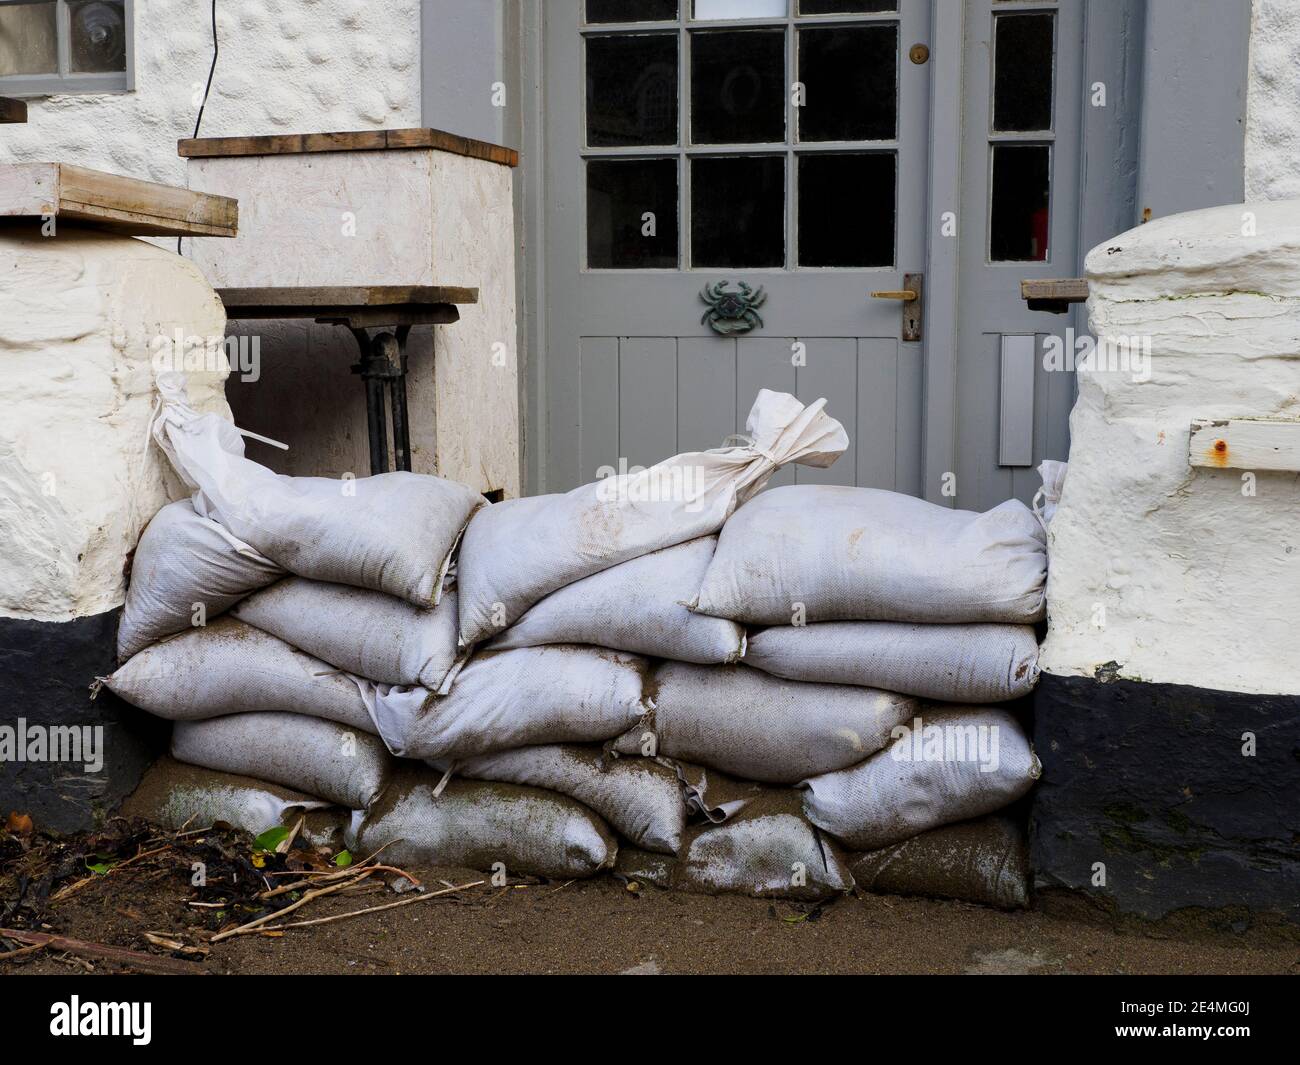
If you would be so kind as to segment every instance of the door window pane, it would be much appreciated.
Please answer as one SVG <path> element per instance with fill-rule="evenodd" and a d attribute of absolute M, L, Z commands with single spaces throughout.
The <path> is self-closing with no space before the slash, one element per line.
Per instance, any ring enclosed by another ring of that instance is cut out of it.
<path fill-rule="evenodd" d="M 894 265 L 896 160 L 893 152 L 849 154 L 808 154 L 799 157 L 798 196 L 798 258 L 800 266 L 821 267 L 886 267 Z"/>
<path fill-rule="evenodd" d="M 997 131 L 1037 131 L 1052 129 L 1053 82 L 1054 15 L 1049 13 L 996 15 L 995 27 L 993 128 Z"/>
<path fill-rule="evenodd" d="M 694 158 L 691 163 L 692 265 L 696 267 L 782 267 L 785 261 L 785 217 L 784 158 L 779 155 L 729 158 Z"/>
<path fill-rule="evenodd" d="M 595 36 L 587 38 L 586 98 L 588 145 L 595 147 L 614 147 L 676 144 L 678 135 L 677 102 L 677 34 L 668 33 Z"/>
<path fill-rule="evenodd" d="M 788 0 L 694 0 L 693 15 L 696 20 L 748 19 L 757 18 L 782 18 L 786 15 Z"/>
<path fill-rule="evenodd" d="M 678 264 L 677 160 L 671 159 L 589 160 L 587 164 L 587 225 L 588 267 L 592 269 L 675 268 Z"/>
<path fill-rule="evenodd" d="M 799 14 L 805 15 L 892 12 L 897 10 L 897 0 L 799 0 Z"/>
<path fill-rule="evenodd" d="M 829 28 L 805 28 L 799 30 L 799 77 L 805 88 L 805 104 L 798 108 L 800 140 L 806 142 L 837 140 L 889 140 L 896 136 L 898 30 L 895 24 Z"/>
<path fill-rule="evenodd" d="M 1048 253 L 1049 214 L 1050 149 L 1047 145 L 995 144 L 993 148 L 990 238 L 990 257 L 992 261 L 1045 261 Z"/>
<path fill-rule="evenodd" d="M 55 20 L 56 6 L 54 2 L 0 6 L 0 75 L 48 74 L 58 72 Z"/>
<path fill-rule="evenodd" d="M 785 135 L 785 30 L 702 31 L 691 35 L 691 133 L 693 144 L 784 142 Z"/>
<path fill-rule="evenodd" d="M 586 0 L 586 14 L 588 23 L 623 23 L 676 20 L 678 13 L 677 0 Z"/>
<path fill-rule="evenodd" d="M 70 32 L 70 69 L 75 72 L 103 72 L 126 71 L 126 35 L 124 5 L 121 0 L 80 0 L 68 4 Z"/>

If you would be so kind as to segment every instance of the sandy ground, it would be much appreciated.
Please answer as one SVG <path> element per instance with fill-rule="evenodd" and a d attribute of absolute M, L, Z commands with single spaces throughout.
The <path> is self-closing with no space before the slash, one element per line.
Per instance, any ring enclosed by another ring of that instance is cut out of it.
<path fill-rule="evenodd" d="M 239 938 L 217 944 L 201 967 L 211 973 L 539 973 L 654 974 L 718 973 L 1229 974 L 1300 974 L 1300 940 L 1284 930 L 1196 921 L 1193 927 L 1164 924 L 1122 928 L 1065 899 L 1045 900 L 1046 910 L 1004 913 L 962 903 L 880 896 L 846 897 L 818 910 L 808 906 L 731 896 L 713 897 L 669 893 L 646 887 L 635 893 L 610 876 L 593 881 L 478 888 L 394 910 L 281 934 Z M 108 877 L 54 906 L 49 921 L 60 934 L 128 947 L 150 949 L 140 933 L 180 928 L 188 918 L 184 891 L 174 881 Z M 115 966 L 40 954 L 3 964 L 0 971 L 29 973 L 112 972 Z M 318 917 L 391 901 L 396 896 L 379 887 L 371 894 L 318 900 L 301 916 Z M 417 870 L 430 889 L 443 877 L 459 885 L 480 877 L 462 870 Z"/>

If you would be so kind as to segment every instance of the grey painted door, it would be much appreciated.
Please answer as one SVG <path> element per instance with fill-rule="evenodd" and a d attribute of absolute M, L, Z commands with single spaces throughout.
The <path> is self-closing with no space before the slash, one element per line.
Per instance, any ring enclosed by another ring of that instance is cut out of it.
<path fill-rule="evenodd" d="M 828 471 L 785 469 L 774 483 L 820 481 L 890 488 L 975 510 L 1034 492 L 1031 467 L 1041 456 L 1062 457 L 1072 382 L 1062 374 L 1045 380 L 1036 356 L 1042 335 L 1062 321 L 1027 311 L 1019 299 L 1020 278 L 1075 273 L 1072 223 L 1079 97 L 1078 53 L 1084 0 L 549 0 L 544 7 L 545 245 L 545 491 L 561 491 L 594 478 L 602 467 L 649 464 L 682 450 L 717 446 L 739 431 L 759 387 L 789 391 L 808 401 L 823 396 L 849 432 L 853 448 Z M 724 281 L 766 291 L 760 325 L 741 335 L 721 336 L 704 324 L 701 288 Z M 875 290 L 902 290 L 909 272 L 929 276 L 923 340 L 904 340 L 902 304 L 870 296 Z M 1017 149 L 1048 148 L 1047 205 L 1024 200 L 1045 190 L 1000 155 L 1003 142 Z M 919 43 L 935 49 L 929 61 L 909 53 Z M 999 25 L 1004 62 L 992 58 Z"/>
<path fill-rule="evenodd" d="M 819 481 L 921 491 L 922 343 L 901 340 L 902 304 L 869 297 L 871 290 L 901 290 L 904 273 L 923 272 L 929 82 L 926 67 L 908 61 L 909 46 L 928 39 L 928 4 L 877 0 L 563 0 L 545 5 L 547 160 L 547 491 L 563 490 L 594 478 L 601 466 L 650 464 L 682 450 L 721 446 L 728 435 L 743 431 L 749 407 L 761 386 L 828 401 L 828 408 L 848 429 L 854 447 L 828 471 L 785 470 L 776 482 Z M 723 281 L 765 290 L 760 325 L 741 335 L 722 336 L 703 323 L 702 288 Z"/>

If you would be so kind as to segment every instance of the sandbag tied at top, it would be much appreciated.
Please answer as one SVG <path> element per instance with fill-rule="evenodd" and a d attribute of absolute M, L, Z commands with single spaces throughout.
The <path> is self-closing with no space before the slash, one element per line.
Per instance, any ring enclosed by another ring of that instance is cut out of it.
<path fill-rule="evenodd" d="M 384 789 L 393 761 L 378 738 L 330 721 L 295 714 L 251 713 L 197 722 L 177 722 L 173 732 L 171 754 L 178 761 L 279 784 L 354 810 L 367 808 Z"/>
<path fill-rule="evenodd" d="M 578 580 L 644 554 L 717 532 L 736 507 L 761 489 L 780 466 L 790 463 L 827 467 L 849 447 L 843 426 L 824 412 L 825 399 L 806 406 L 790 395 L 761 389 L 746 422 L 751 442 L 742 446 L 678 455 L 646 470 L 621 474 L 581 486 L 566 494 L 525 498 L 484 508 L 469 525 L 461 550 L 458 577 L 461 641 L 468 646 L 501 632 L 545 596 Z"/>
<path fill-rule="evenodd" d="M 285 571 L 212 520 L 198 515 L 189 499 L 163 506 L 148 524 L 133 555 L 130 582 L 118 631 L 117 654 L 121 662 L 162 638 L 215 618 L 249 594 L 279 579 Z"/>
<path fill-rule="evenodd" d="M 591 647 L 559 645 L 479 653 L 464 667 L 446 695 L 431 694 L 425 689 L 392 688 L 360 682 L 376 729 L 396 756 L 426 760 L 451 760 L 520 747 L 559 743 L 603 742 L 621 734 L 643 716 L 642 687 L 646 660 L 628 654 Z"/>
<path fill-rule="evenodd" d="M 1004 710 L 986 707 L 926 707 L 900 731 L 889 747 L 850 769 L 817 776 L 803 782 L 805 812 L 812 822 L 853 850 L 872 850 L 888 846 L 939 826 L 995 813 L 1027 793 L 1041 774 L 1041 765 L 1019 722 Z"/>
<path fill-rule="evenodd" d="M 858 888 L 876 893 L 951 898 L 1006 909 L 1023 909 L 1029 905 L 1030 864 L 1024 829 L 1009 817 L 993 816 L 936 828 L 884 848 L 849 856 L 849 866 Z"/>
<path fill-rule="evenodd" d="M 621 850 L 615 868 L 622 875 L 666 888 L 703 893 L 737 893 L 760 897 L 818 901 L 852 890 L 853 880 L 842 854 L 832 840 L 824 837 L 802 814 L 797 794 L 789 789 L 765 789 L 733 817 L 720 824 L 708 824 L 688 829 L 680 855 L 675 858 L 627 849 Z"/>
<path fill-rule="evenodd" d="M 867 688 L 786 681 L 743 666 L 702 666 L 665 661 L 655 668 L 647 685 L 654 711 L 617 740 L 613 750 L 621 754 L 654 754 L 706 765 L 747 780 L 773 784 L 792 784 L 812 775 L 857 764 L 890 742 L 891 730 L 914 717 L 918 704 L 913 698 Z"/>
<path fill-rule="evenodd" d="M 796 680 L 858 685 L 883 689 L 943 702 L 996 703 L 1017 699 L 1033 691 L 1039 675 L 1037 638 L 1033 626 L 1004 624 L 922 624 L 887 622 L 828 622 L 808 625 L 770 627 L 750 636 L 744 663 L 767 673 Z"/>
<path fill-rule="evenodd" d="M 1018 500 L 1010 500 L 984 513 L 953 510 L 902 494 L 876 489 L 815 485 L 778 487 L 746 503 L 728 520 L 693 607 L 697 612 L 757 625 L 780 625 L 839 620 L 884 620 L 932 623 L 1032 623 L 1044 617 L 1046 573 L 1045 531 L 1033 512 Z"/>
<path fill-rule="evenodd" d="M 561 588 L 540 601 L 487 646 L 502 649 L 560 643 L 592 644 L 649 656 L 706 664 L 736 661 L 745 650 L 745 628 L 735 622 L 691 613 L 686 606 L 698 589 L 718 541 L 716 536 L 702 537 L 629 560 Z"/>
<path fill-rule="evenodd" d="M 320 717 L 371 733 L 375 730 L 356 681 L 330 664 L 298 650 L 274 636 L 227 616 L 205 627 L 191 630 L 142 650 L 103 681 L 104 685 L 129 703 L 168 720 L 201 720 L 250 712 L 283 712 Z"/>
<path fill-rule="evenodd" d="M 195 490 L 194 507 L 285 569 L 303 577 L 383 591 L 425 608 L 437 604 L 453 548 L 471 515 L 485 500 L 469 487 L 440 478 L 400 471 L 368 477 L 336 479 L 279 475 L 245 457 L 241 432 L 229 421 L 212 414 L 199 415 L 189 405 L 177 374 L 163 371 L 156 380 L 164 402 L 152 433 L 185 483 Z"/>
<path fill-rule="evenodd" d="M 245 599 L 232 610 L 232 616 L 270 633 L 325 662 L 376 682 L 395 685 L 417 685 L 437 690 L 459 660 L 455 594 L 447 594 L 435 608 L 421 608 L 387 593 L 291 576 Z"/>
<path fill-rule="evenodd" d="M 645 850 L 673 854 L 680 848 L 686 819 L 686 796 L 676 771 L 649 758 L 616 758 L 603 754 L 600 748 L 575 745 L 550 745 L 523 748 L 467 759 L 456 764 L 455 773 L 461 778 L 512 783 L 547 789 L 571 797 L 591 808 L 629 841 Z"/>
<path fill-rule="evenodd" d="M 509 876 L 531 875 L 563 880 L 591 876 L 613 865 L 618 850 L 616 839 L 597 815 L 571 798 L 540 789 L 503 783 L 451 780 L 435 795 L 441 774 L 426 767 L 399 770 L 382 799 L 368 813 L 355 815 L 348 842 L 356 853 L 371 853 L 383 847 L 384 861 L 400 865 L 451 866 L 490 871 L 500 862 Z"/>

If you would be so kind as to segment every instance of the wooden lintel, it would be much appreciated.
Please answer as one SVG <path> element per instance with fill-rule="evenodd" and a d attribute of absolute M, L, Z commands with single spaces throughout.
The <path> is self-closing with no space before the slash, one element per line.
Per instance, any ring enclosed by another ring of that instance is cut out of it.
<path fill-rule="evenodd" d="M 506 147 L 430 128 L 354 131 L 307 134 L 288 134 L 182 139 L 178 141 L 178 155 L 189 158 L 275 155 L 370 150 L 431 149 L 483 160 L 511 167 L 519 165 L 519 152 Z"/>

